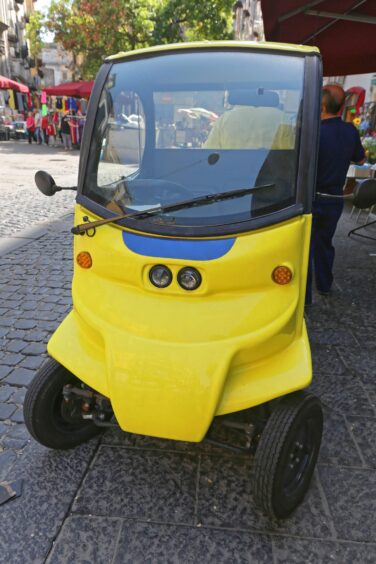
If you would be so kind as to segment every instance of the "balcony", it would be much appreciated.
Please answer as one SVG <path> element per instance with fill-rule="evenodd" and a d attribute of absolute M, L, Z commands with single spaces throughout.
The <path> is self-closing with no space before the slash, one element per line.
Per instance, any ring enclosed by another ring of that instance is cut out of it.
<path fill-rule="evenodd" d="M 7 35 L 9 44 L 10 43 L 17 43 L 18 41 L 18 37 L 16 32 L 14 28 L 10 27 L 9 27 L 8 31 L 8 35 Z"/>

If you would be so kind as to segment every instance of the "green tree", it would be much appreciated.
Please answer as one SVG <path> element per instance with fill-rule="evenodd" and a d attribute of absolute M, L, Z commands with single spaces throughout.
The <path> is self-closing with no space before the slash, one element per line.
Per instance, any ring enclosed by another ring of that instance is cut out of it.
<path fill-rule="evenodd" d="M 153 33 L 157 7 L 162 0 L 113 0 L 106 2 L 99 0 L 54 0 L 51 5 L 48 16 L 48 29 L 54 33 L 56 41 L 62 43 L 65 49 L 82 56 L 82 74 L 86 79 L 94 76 L 105 56 L 121 51 L 125 51 L 147 46 L 153 43 Z"/>
<path fill-rule="evenodd" d="M 39 57 L 43 46 L 43 41 L 41 37 L 42 32 L 45 28 L 45 18 L 43 14 L 39 11 L 35 11 L 30 14 L 29 21 L 26 26 L 26 37 L 29 41 L 30 47 L 30 52 L 31 56 L 35 58 Z"/>
<path fill-rule="evenodd" d="M 233 0 L 206 0 L 202 3 L 198 0 L 112 0 L 108 2 L 101 0 L 53 0 L 48 13 L 47 27 L 55 35 L 55 41 L 60 42 L 66 50 L 72 52 L 81 63 L 81 73 L 84 78 L 92 78 L 96 73 L 104 57 L 122 51 L 127 51 L 152 45 L 183 41 L 227 39 L 232 37 L 232 12 Z"/>
<path fill-rule="evenodd" d="M 233 39 L 232 18 L 232 9 L 234 2 L 233 0 L 166 0 L 157 15 L 154 36 L 155 42 L 161 44 L 185 41 L 214 40 Z"/>

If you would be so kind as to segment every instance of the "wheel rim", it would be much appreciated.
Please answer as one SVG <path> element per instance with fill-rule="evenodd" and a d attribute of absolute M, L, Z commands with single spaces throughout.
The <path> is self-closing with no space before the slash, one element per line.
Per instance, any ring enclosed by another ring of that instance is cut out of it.
<path fill-rule="evenodd" d="M 60 431 L 69 432 L 77 431 L 88 424 L 88 422 L 80 419 L 78 415 L 72 412 L 77 408 L 72 400 L 66 401 L 63 395 L 63 389 L 66 384 L 79 384 L 78 380 L 69 377 L 64 383 L 60 391 L 56 395 L 53 402 L 51 402 L 52 416 L 56 426 Z"/>
<path fill-rule="evenodd" d="M 317 447 L 315 419 L 311 417 L 304 422 L 295 435 L 289 446 L 287 456 L 287 463 L 284 469 L 281 482 L 283 494 L 288 498 L 294 495 L 297 490 L 305 480 L 308 472 L 314 460 Z"/>

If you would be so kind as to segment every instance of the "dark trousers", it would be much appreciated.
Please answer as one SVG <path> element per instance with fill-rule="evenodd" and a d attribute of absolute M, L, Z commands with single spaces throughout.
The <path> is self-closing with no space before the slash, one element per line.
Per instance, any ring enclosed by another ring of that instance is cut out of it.
<path fill-rule="evenodd" d="M 31 144 L 33 139 L 34 140 L 35 140 L 34 133 L 32 130 L 28 129 L 27 131 L 28 135 L 28 140 L 29 144 Z"/>
<path fill-rule="evenodd" d="M 312 277 L 314 272 L 317 288 L 319 292 L 329 292 L 333 282 L 333 275 L 332 271 L 335 255 L 335 250 L 332 241 L 337 225 L 343 209 L 343 203 L 319 203 L 315 202 L 313 206 L 313 211 L 311 240 L 306 295 L 306 304 L 312 303 Z"/>

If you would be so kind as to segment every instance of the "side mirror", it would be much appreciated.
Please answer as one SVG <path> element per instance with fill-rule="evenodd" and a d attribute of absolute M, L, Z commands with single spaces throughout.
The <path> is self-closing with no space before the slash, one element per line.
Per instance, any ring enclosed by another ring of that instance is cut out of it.
<path fill-rule="evenodd" d="M 356 184 L 353 194 L 353 205 L 357 208 L 362 209 L 366 209 L 371 207 L 376 204 L 376 179 L 366 179 Z"/>
<path fill-rule="evenodd" d="M 38 188 L 44 195 L 49 196 L 53 196 L 56 192 L 57 187 L 55 181 L 51 175 L 44 171 L 37 171 L 35 175 L 35 182 Z"/>
<path fill-rule="evenodd" d="M 57 191 L 66 190 L 77 190 L 77 187 L 63 187 L 57 186 L 52 176 L 48 173 L 44 171 L 37 171 L 35 175 L 35 182 L 38 188 L 44 195 L 49 196 L 53 196 Z"/>

